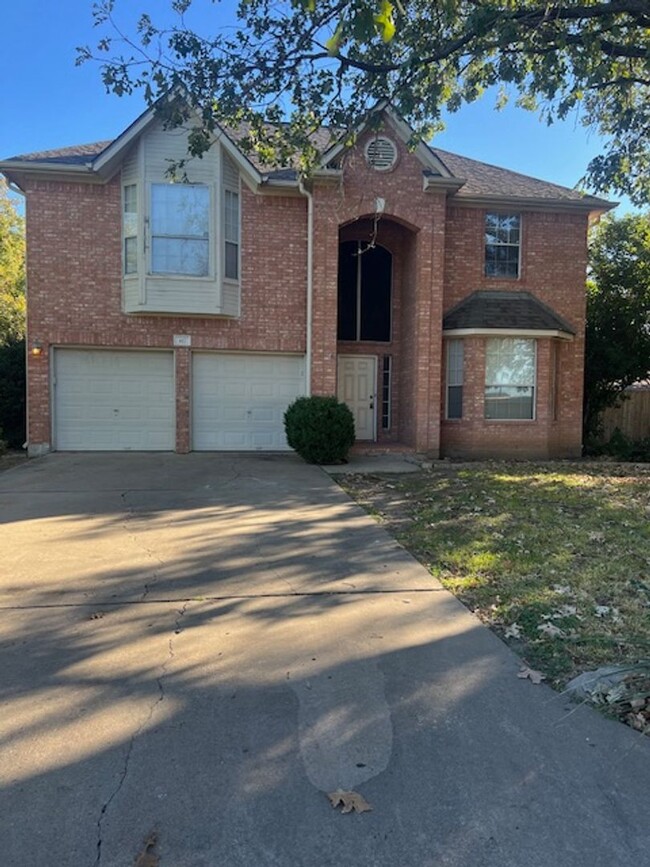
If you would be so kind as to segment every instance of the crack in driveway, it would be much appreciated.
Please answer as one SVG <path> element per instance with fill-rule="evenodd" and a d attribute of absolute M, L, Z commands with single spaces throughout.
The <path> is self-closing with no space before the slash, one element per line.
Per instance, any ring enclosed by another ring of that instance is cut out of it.
<path fill-rule="evenodd" d="M 168 641 L 168 652 L 167 657 L 161 667 L 161 673 L 156 679 L 159 694 L 156 699 L 151 705 L 145 718 L 131 737 L 125 755 L 121 774 L 116 786 L 102 806 L 96 823 L 97 833 L 97 846 L 94 867 L 100 867 L 102 857 L 103 835 L 103 825 L 108 809 L 120 792 L 128 775 L 130 763 L 136 740 L 151 721 L 155 713 L 156 708 L 165 700 L 165 694 L 164 679 L 168 676 L 167 668 L 175 657 L 174 642 L 175 636 L 181 634 L 182 630 L 181 622 L 190 603 L 186 601 L 178 611 L 178 615 L 175 619 L 173 632 Z"/>

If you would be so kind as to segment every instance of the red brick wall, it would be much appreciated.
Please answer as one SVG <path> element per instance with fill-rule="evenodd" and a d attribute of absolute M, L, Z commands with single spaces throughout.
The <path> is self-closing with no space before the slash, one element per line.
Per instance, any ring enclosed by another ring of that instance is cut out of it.
<path fill-rule="evenodd" d="M 448 210 L 445 267 L 444 312 L 476 290 L 527 291 L 539 298 L 567 321 L 577 333 L 573 342 L 555 340 L 556 362 L 552 364 L 549 340 L 538 340 L 538 388 L 536 421 L 500 423 L 483 419 L 484 368 L 482 340 L 465 340 L 465 394 L 473 410 L 461 420 L 444 422 L 442 428 L 442 454 L 452 456 L 481 456 L 494 455 L 532 457 L 575 457 L 581 454 L 584 330 L 587 216 L 566 213 L 522 212 L 521 274 L 519 279 L 484 277 L 483 266 L 484 209 L 450 206 Z M 557 413 L 548 413 L 548 402 L 554 390 Z M 444 379 L 441 391 L 441 406 L 444 410 Z M 552 377 L 556 377 L 554 389 L 551 383 Z"/>
<path fill-rule="evenodd" d="M 367 166 L 363 154 L 364 137 L 344 161 L 344 184 L 317 182 L 314 188 L 314 267 L 313 271 L 312 392 L 335 394 L 338 351 L 377 355 L 393 355 L 393 425 L 389 433 L 379 435 L 430 453 L 469 455 L 574 455 L 580 453 L 586 218 L 570 214 L 524 212 L 522 228 L 522 272 L 519 280 L 486 279 L 483 274 L 483 209 L 447 205 L 444 192 L 422 192 L 422 164 L 389 132 L 399 149 L 399 162 L 392 172 L 378 172 Z M 242 318 L 137 316 L 121 313 L 120 178 L 106 185 L 39 180 L 27 183 L 28 309 L 30 339 L 43 342 L 44 355 L 29 359 L 29 428 L 31 444 L 50 443 L 49 347 L 53 345 L 170 348 L 175 333 L 192 335 L 192 349 L 305 352 L 307 204 L 302 196 L 256 196 L 246 188 L 242 191 Z M 461 422 L 441 422 L 444 406 L 441 327 L 443 312 L 476 289 L 530 290 L 566 318 L 579 333 L 573 342 L 539 341 L 537 417 L 536 422 L 487 422 L 483 417 L 484 359 L 482 339 L 466 340 L 465 373 L 466 414 Z M 367 234 L 377 196 L 386 200 L 377 239 L 393 252 L 395 268 L 392 344 L 338 344 L 336 330 L 338 240 Z M 177 449 L 189 450 L 190 352 L 176 349 Z M 552 350 L 557 343 L 557 414 L 552 412 L 553 375 Z"/>
<path fill-rule="evenodd" d="M 398 161 L 393 171 L 377 172 L 366 164 L 363 146 L 372 133 L 361 137 L 359 143 L 344 159 L 342 186 L 321 182 L 315 185 L 314 196 L 315 220 L 313 362 L 312 386 L 314 393 L 333 393 L 336 389 L 336 352 L 337 250 L 340 237 L 353 237 L 356 230 L 364 230 L 368 222 L 356 222 L 375 215 L 377 197 L 384 199 L 384 210 L 378 222 L 383 231 L 395 234 L 400 229 L 405 261 L 400 271 L 399 331 L 394 333 L 397 365 L 393 382 L 399 393 L 399 438 L 407 445 L 435 454 L 439 446 L 439 417 L 437 396 L 439 387 L 441 342 L 445 216 L 445 194 L 423 193 L 422 165 L 389 129 L 388 134 L 398 147 Z M 358 352 L 375 354 L 375 350 L 367 344 L 358 344 Z"/>
<path fill-rule="evenodd" d="M 242 314 L 240 319 L 125 315 L 122 311 L 121 262 L 120 183 L 118 178 L 106 185 L 37 181 L 29 182 L 26 191 L 28 262 L 28 310 L 30 339 L 42 341 L 44 351 L 41 357 L 29 359 L 29 443 L 50 443 L 49 346 L 55 345 L 171 348 L 174 334 L 190 334 L 193 349 L 212 349 L 287 352 L 305 352 L 306 298 L 306 199 L 276 196 L 263 198 L 243 189 L 242 250 Z M 177 449 L 189 450 L 189 352 L 176 349 L 177 377 Z"/>

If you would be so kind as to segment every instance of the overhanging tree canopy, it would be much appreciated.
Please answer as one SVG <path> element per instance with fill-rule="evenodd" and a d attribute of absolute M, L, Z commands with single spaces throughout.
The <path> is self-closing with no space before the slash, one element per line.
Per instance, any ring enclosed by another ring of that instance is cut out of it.
<path fill-rule="evenodd" d="M 584 180 L 599 191 L 618 190 L 638 203 L 650 201 L 650 7 L 647 0 L 624 0 L 544 3 L 539 0 L 318 0 L 240 0 L 236 26 L 218 26 L 225 7 L 215 1 L 215 30 L 209 33 L 196 33 L 185 21 L 193 0 L 175 0 L 170 5 L 177 18 L 175 26 L 162 30 L 150 16 L 142 14 L 135 35 L 120 31 L 115 0 L 102 0 L 93 7 L 95 19 L 103 34 L 96 48 L 79 48 L 79 61 L 101 58 L 103 80 L 108 90 L 121 95 L 142 87 L 149 103 L 166 93 L 182 90 L 202 115 L 204 130 L 192 139 L 196 153 L 206 148 L 215 122 L 232 125 L 247 121 L 249 133 L 242 145 L 259 150 L 267 162 L 285 165 L 297 152 L 299 165 L 307 172 L 317 158 L 309 135 L 322 124 L 352 130 L 359 117 L 378 100 L 386 97 L 423 137 L 441 126 L 441 113 L 477 99 L 490 86 L 501 85 L 501 102 L 513 91 L 520 106 L 538 111 L 548 123 L 578 109 L 580 122 L 606 136 L 606 150 L 590 163 Z M 272 131 L 264 122 L 289 122 Z"/>

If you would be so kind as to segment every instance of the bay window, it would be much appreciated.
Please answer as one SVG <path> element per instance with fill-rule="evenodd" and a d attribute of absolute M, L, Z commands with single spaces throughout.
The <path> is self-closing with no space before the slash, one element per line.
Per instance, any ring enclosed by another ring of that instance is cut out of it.
<path fill-rule="evenodd" d="M 535 339 L 511 338 L 488 338 L 486 342 L 485 409 L 485 418 L 496 420 L 532 420 L 535 416 L 536 355 L 536 343 Z"/>
<path fill-rule="evenodd" d="M 150 226 L 151 248 L 150 274 L 171 274 L 201 277 L 210 275 L 210 188 L 201 184 L 152 184 Z"/>

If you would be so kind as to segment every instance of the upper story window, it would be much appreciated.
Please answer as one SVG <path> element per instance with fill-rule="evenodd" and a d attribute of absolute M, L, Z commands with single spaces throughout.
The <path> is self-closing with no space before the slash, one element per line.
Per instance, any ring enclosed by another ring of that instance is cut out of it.
<path fill-rule="evenodd" d="M 151 184 L 151 212 L 150 217 L 151 251 L 150 274 L 171 274 L 201 277 L 210 274 L 210 189 L 207 185 L 169 184 Z"/>
<path fill-rule="evenodd" d="M 224 189 L 224 275 L 226 279 L 238 280 L 239 276 L 239 249 L 240 245 L 239 228 L 239 193 L 230 189 Z"/>
<path fill-rule="evenodd" d="M 391 306 L 392 254 L 383 247 L 377 246 L 370 248 L 358 241 L 342 242 L 339 247 L 338 295 L 338 339 L 348 341 L 366 341 L 387 342 L 391 341 Z"/>
<path fill-rule="evenodd" d="M 503 277 L 518 278 L 520 274 L 520 239 L 521 219 L 519 214 L 487 213 L 485 217 L 485 275 L 489 277 Z"/>
<path fill-rule="evenodd" d="M 447 341 L 446 378 L 446 419 L 462 419 L 463 401 L 464 347 L 462 339 L 455 339 Z"/>
<path fill-rule="evenodd" d="M 485 419 L 516 420 L 534 420 L 536 367 L 536 341 L 532 339 L 508 338 L 488 338 L 486 342 Z"/>
<path fill-rule="evenodd" d="M 123 235 L 124 247 L 123 251 L 124 263 L 124 274 L 137 274 L 138 236 L 138 217 L 137 184 L 129 184 L 124 187 L 123 196 Z"/>

